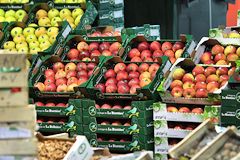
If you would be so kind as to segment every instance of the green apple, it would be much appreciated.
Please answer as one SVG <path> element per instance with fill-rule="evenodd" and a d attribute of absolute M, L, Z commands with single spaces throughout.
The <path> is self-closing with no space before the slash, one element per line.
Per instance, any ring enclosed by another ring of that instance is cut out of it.
<path fill-rule="evenodd" d="M 18 11 L 17 9 L 15 16 L 17 19 L 25 17 L 27 14 L 25 10 L 21 9 L 19 9 Z"/>
<path fill-rule="evenodd" d="M 68 16 L 63 19 L 64 20 L 68 21 L 68 23 L 74 23 L 74 19 L 70 16 Z"/>
<path fill-rule="evenodd" d="M 41 43 L 40 42 L 40 47 L 42 51 L 46 50 L 47 49 L 51 46 L 51 43 L 49 41 L 45 41 Z"/>
<path fill-rule="evenodd" d="M 28 47 L 28 46 L 27 42 L 24 41 L 16 44 L 16 48 L 17 50 L 23 47 Z"/>
<path fill-rule="evenodd" d="M 59 15 L 59 11 L 56 9 L 54 8 L 48 11 L 48 17 L 51 21 L 54 17 L 58 17 Z"/>
<path fill-rule="evenodd" d="M 38 37 L 43 34 L 46 34 L 47 32 L 46 28 L 44 27 L 40 27 L 35 30 L 35 35 Z"/>
<path fill-rule="evenodd" d="M 0 17 L 0 22 L 5 22 L 5 18 L 1 16 Z"/>
<path fill-rule="evenodd" d="M 58 27 L 50 27 L 49 29 L 48 27 L 47 34 L 49 37 L 56 35 L 58 35 L 59 29 Z"/>
<path fill-rule="evenodd" d="M 73 10 L 72 13 L 72 17 L 75 19 L 77 16 L 85 14 L 84 13 L 84 12 L 81 8 L 77 8 Z"/>
<path fill-rule="evenodd" d="M 29 47 L 30 49 L 33 48 L 39 47 L 39 42 L 37 41 L 33 41 L 29 43 Z"/>
<path fill-rule="evenodd" d="M 6 17 L 5 20 L 7 22 L 13 22 L 17 21 L 16 18 L 12 17 Z"/>
<path fill-rule="evenodd" d="M 30 48 L 30 52 L 29 50 L 30 54 L 36 54 L 42 50 L 38 47 L 37 47 Z"/>
<path fill-rule="evenodd" d="M 15 17 L 15 11 L 11 9 L 5 12 L 5 18 L 10 17 Z"/>
<path fill-rule="evenodd" d="M 45 9 L 41 9 L 36 12 L 36 17 L 39 21 L 40 18 L 47 17 L 48 15 L 47 11 L 43 10 Z"/>
<path fill-rule="evenodd" d="M 31 23 L 27 26 L 30 27 L 38 27 L 38 25 L 34 23 Z"/>
<path fill-rule="evenodd" d="M 23 29 L 20 27 L 14 27 L 11 31 L 11 36 L 14 37 L 18 35 L 21 35 L 23 33 Z"/>
<path fill-rule="evenodd" d="M 49 41 L 52 45 L 56 40 L 56 36 L 53 36 L 49 37 Z"/>
<path fill-rule="evenodd" d="M 28 54 L 28 49 L 29 51 L 28 47 L 24 46 L 18 49 L 18 51 L 19 53 L 23 53 Z"/>
<path fill-rule="evenodd" d="M 26 38 L 28 35 L 34 35 L 35 33 L 35 28 L 31 27 L 28 27 L 23 30 L 23 34 Z"/>
<path fill-rule="evenodd" d="M 82 15 L 81 15 L 77 16 L 77 18 L 75 20 L 75 24 L 77 27 L 80 22 Z"/>
<path fill-rule="evenodd" d="M 4 43 L 4 49 L 11 49 L 15 48 L 15 43 L 12 41 L 8 41 Z"/>
<path fill-rule="evenodd" d="M 5 16 L 5 11 L 2 9 L 0 9 L 0 16 L 3 17 Z"/>
<path fill-rule="evenodd" d="M 48 41 L 49 40 L 49 36 L 46 34 L 44 34 L 38 37 L 38 42 L 41 43 L 45 41 Z"/>
<path fill-rule="evenodd" d="M 41 26 L 48 27 L 46 26 L 51 26 L 51 23 L 49 18 L 47 17 L 42 17 L 44 18 L 40 18 L 38 22 L 38 25 Z"/>
<path fill-rule="evenodd" d="M 66 8 L 65 8 L 61 10 L 60 13 L 60 18 L 63 19 L 68 16 L 71 16 L 72 14 L 70 10 Z"/>
<path fill-rule="evenodd" d="M 55 27 L 59 26 L 58 23 L 59 22 L 61 22 L 63 20 L 59 17 L 54 17 L 51 21 L 51 26 L 55 26 Z"/>
<path fill-rule="evenodd" d="M 29 43 L 33 41 L 36 41 L 37 39 L 37 37 L 33 34 L 31 34 L 26 37 L 26 41 Z"/>
<path fill-rule="evenodd" d="M 25 37 L 24 36 L 20 34 L 20 35 L 15 36 L 13 39 L 13 40 L 16 44 L 21 42 L 25 41 Z"/>

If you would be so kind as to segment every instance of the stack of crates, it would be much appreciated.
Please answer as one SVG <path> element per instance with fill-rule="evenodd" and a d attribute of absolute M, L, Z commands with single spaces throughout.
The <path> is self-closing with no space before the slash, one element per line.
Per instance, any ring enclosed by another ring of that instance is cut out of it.
<path fill-rule="evenodd" d="M 116 29 L 114 30 L 122 31 L 120 30 L 124 28 L 124 0 L 99 0 L 98 8 L 99 18 L 98 25 L 100 26 L 104 26 L 109 25 L 114 27 Z"/>
<path fill-rule="evenodd" d="M 0 159 L 23 159 L 28 158 L 32 159 L 37 156 L 37 141 L 34 137 L 35 124 L 36 120 L 36 115 L 35 106 L 31 105 L 28 105 L 28 71 L 26 63 L 28 58 L 23 54 L 13 54 L 1 53 L 0 56 L 0 108 L 1 115 L 0 118 Z"/>

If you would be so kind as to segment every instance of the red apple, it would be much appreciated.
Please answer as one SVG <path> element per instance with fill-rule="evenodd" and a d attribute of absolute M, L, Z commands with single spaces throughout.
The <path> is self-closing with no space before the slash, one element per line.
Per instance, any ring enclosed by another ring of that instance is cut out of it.
<path fill-rule="evenodd" d="M 186 81 L 190 81 L 194 82 L 194 76 L 190 73 L 186 73 L 183 77 L 182 79 L 183 83 L 188 82 Z"/>
<path fill-rule="evenodd" d="M 222 81 L 219 88 L 221 88 L 227 83 L 229 82 L 227 80 L 223 80 L 225 81 Z"/>
<path fill-rule="evenodd" d="M 137 93 L 137 89 L 142 87 L 139 87 L 141 86 L 134 84 L 136 85 L 132 85 L 130 89 L 130 94 L 136 94 Z"/>
<path fill-rule="evenodd" d="M 97 88 L 103 93 L 105 93 L 105 85 L 102 83 L 100 83 L 96 85 L 95 88 Z"/>
<path fill-rule="evenodd" d="M 235 73 L 236 67 L 231 67 L 233 68 L 229 69 L 228 74 L 229 76 L 233 75 L 234 71 Z"/>
<path fill-rule="evenodd" d="M 104 50 L 102 53 L 103 56 L 112 56 L 112 53 L 108 50 Z"/>
<path fill-rule="evenodd" d="M 198 89 L 197 88 L 196 94 L 196 98 L 207 98 L 208 96 L 208 91 L 206 89 L 202 88 Z"/>
<path fill-rule="evenodd" d="M 230 62 L 234 62 L 239 59 L 238 55 L 234 53 L 229 53 L 227 56 L 227 60 Z"/>
<path fill-rule="evenodd" d="M 92 62 L 87 64 L 87 68 L 88 70 L 93 70 L 96 67 L 96 64 L 95 63 L 93 63 Z M 80 66 L 80 67 L 82 67 Z M 85 63 L 84 63 L 85 64 Z M 77 67 L 78 68 L 78 67 Z M 84 67 L 83 68 L 84 68 Z M 77 69 L 78 70 L 78 69 Z M 86 69 L 85 70 L 86 70 Z"/>
<path fill-rule="evenodd" d="M 188 88 L 194 88 L 195 86 L 195 84 L 191 81 L 187 81 L 183 84 L 183 88 L 184 90 Z"/>
<path fill-rule="evenodd" d="M 83 58 L 90 57 L 92 60 L 92 58 L 101 56 L 101 52 L 98 50 L 94 50 L 90 53 L 92 54 L 87 54 L 81 57 Z M 81 54 L 81 53 L 80 52 L 80 54 Z"/>
<path fill-rule="evenodd" d="M 102 123 L 101 121 L 101 125 L 107 125 L 111 124 L 107 121 L 103 121 Z"/>
<path fill-rule="evenodd" d="M 101 107 L 101 109 L 111 109 L 113 107 L 111 105 L 107 104 L 103 104 Z"/>
<path fill-rule="evenodd" d="M 70 71 L 69 71 L 66 76 L 66 78 L 75 77 L 77 76 L 77 72 L 74 70 Z"/>
<path fill-rule="evenodd" d="M 198 82 L 205 82 L 206 80 L 206 76 L 203 74 L 199 74 L 195 77 L 195 81 Z"/>
<path fill-rule="evenodd" d="M 79 77 L 77 84 L 80 85 L 81 85 L 86 82 L 88 81 L 88 77 L 84 76 L 80 76 L 82 77 Z"/>
<path fill-rule="evenodd" d="M 197 66 L 193 68 L 195 69 L 192 70 L 192 74 L 195 76 L 199 74 L 204 74 L 204 68 L 201 66 Z"/>
<path fill-rule="evenodd" d="M 117 82 L 117 87 L 119 87 L 119 85 L 128 85 L 128 81 L 126 80 L 122 80 Z"/>
<path fill-rule="evenodd" d="M 185 98 L 191 98 L 195 97 L 196 92 L 195 92 L 194 88 L 186 88 L 185 90 L 184 88 L 183 95 Z"/>
<path fill-rule="evenodd" d="M 149 70 L 150 74 L 151 73 L 158 71 L 158 70 L 160 67 L 160 65 L 156 63 L 152 64 L 151 64 L 148 70 Z"/>
<path fill-rule="evenodd" d="M 183 86 L 183 82 L 180 80 L 175 80 L 171 83 L 170 88 L 172 89 L 177 86 L 182 87 Z"/>
<path fill-rule="evenodd" d="M 136 56 L 132 58 L 131 61 L 132 62 L 142 62 L 142 59 L 140 57 L 136 57 Z"/>
<path fill-rule="evenodd" d="M 212 54 L 213 55 L 217 55 L 219 53 L 224 53 L 224 47 L 220 45 L 216 44 L 218 45 L 214 45 L 211 50 Z"/>
<path fill-rule="evenodd" d="M 138 65 L 134 63 L 131 63 L 127 65 L 126 70 L 127 72 L 136 71 L 138 70 Z"/>
<path fill-rule="evenodd" d="M 109 48 L 109 51 L 113 53 L 114 51 L 118 51 L 121 47 L 121 44 L 119 42 L 115 42 L 111 44 Z"/>
<path fill-rule="evenodd" d="M 148 57 L 144 59 L 143 62 L 154 62 L 152 58 L 150 57 Z"/>
<path fill-rule="evenodd" d="M 60 107 L 66 107 L 66 104 L 64 103 L 59 103 L 55 106 Z"/>
<path fill-rule="evenodd" d="M 139 77 L 140 80 L 144 78 L 149 78 L 147 79 L 151 78 L 151 74 L 150 73 L 146 71 L 147 72 L 142 72 Z"/>
<path fill-rule="evenodd" d="M 178 109 L 176 107 L 172 106 L 168 106 L 167 109 L 168 112 L 178 112 Z"/>
<path fill-rule="evenodd" d="M 89 44 L 89 50 L 90 52 L 94 50 L 98 50 L 99 44 L 97 42 L 93 42 Z"/>
<path fill-rule="evenodd" d="M 169 57 L 169 59 L 172 65 L 173 64 L 176 62 L 176 58 L 174 57 Z"/>
<path fill-rule="evenodd" d="M 183 49 L 185 45 L 181 42 L 175 42 L 172 48 L 173 51 L 175 52 L 180 49 Z"/>
<path fill-rule="evenodd" d="M 69 64 L 68 62 L 65 66 L 65 72 L 68 73 L 70 71 L 75 71 L 77 67 L 75 63 L 71 62 Z"/>
<path fill-rule="evenodd" d="M 123 80 L 127 80 L 128 78 L 128 73 L 125 71 L 120 71 L 117 73 L 116 80 L 118 81 Z"/>
<path fill-rule="evenodd" d="M 55 78 L 56 80 L 60 78 L 65 78 L 66 76 L 66 72 L 62 70 L 58 70 L 56 74 L 55 73 Z"/>
<path fill-rule="evenodd" d="M 160 50 L 155 50 L 153 53 L 152 57 L 155 58 L 163 56 L 163 52 Z"/>
<path fill-rule="evenodd" d="M 50 77 L 54 77 L 55 75 L 54 71 L 51 69 L 46 69 L 44 73 L 44 74 L 46 78 Z"/>
<path fill-rule="evenodd" d="M 143 50 L 141 53 L 141 59 L 143 60 L 148 57 L 152 57 L 152 54 L 150 50 Z"/>
<path fill-rule="evenodd" d="M 228 73 L 228 68 L 226 67 L 220 67 L 216 70 L 216 74 L 219 76 L 222 75 L 227 75 Z"/>
<path fill-rule="evenodd" d="M 67 54 L 68 59 L 71 60 L 77 60 L 79 56 L 79 51 L 76 49 L 70 49 L 68 53 Z"/>
<path fill-rule="evenodd" d="M 140 57 L 140 53 L 138 49 L 136 48 L 134 48 L 130 50 L 128 54 L 128 57 L 132 59 L 134 57 Z"/>
<path fill-rule="evenodd" d="M 216 68 L 215 68 L 211 66 L 210 66 L 205 69 L 205 73 L 204 73 L 206 77 L 207 77 L 212 74 L 215 74 L 216 72 Z"/>
<path fill-rule="evenodd" d="M 43 91 L 50 92 L 55 92 L 56 90 L 56 85 L 53 83 L 49 84 L 48 83 L 45 87 L 45 90 Z"/>
<path fill-rule="evenodd" d="M 150 45 L 150 50 L 152 51 L 161 50 L 161 44 L 157 41 L 153 41 Z"/>
<path fill-rule="evenodd" d="M 57 86 L 57 92 L 67 92 L 67 87 L 69 87 L 65 84 L 60 84 L 62 85 Z"/>
<path fill-rule="evenodd" d="M 207 89 L 207 84 L 205 82 L 201 81 L 200 81 L 198 82 L 197 82 L 195 86 L 195 90 L 202 89 L 200 88 L 204 89 Z"/>
<path fill-rule="evenodd" d="M 78 80 L 76 77 L 70 77 L 67 81 L 67 85 L 73 84 L 73 83 L 77 84 Z"/>
<path fill-rule="evenodd" d="M 182 80 L 182 79 L 185 74 L 185 70 L 181 68 L 177 68 L 173 71 L 172 78 L 175 80 Z"/>
<path fill-rule="evenodd" d="M 131 126 L 130 122 L 126 122 L 125 124 L 124 122 L 124 126 Z M 120 142 L 122 140 L 121 138 Z"/>
<path fill-rule="evenodd" d="M 146 63 L 142 63 L 138 68 L 138 71 L 141 73 L 147 71 L 148 71 L 149 67 L 150 66 Z"/>
<path fill-rule="evenodd" d="M 106 71 L 104 75 L 104 76 L 106 79 L 111 78 L 115 78 L 116 76 L 116 74 L 114 70 L 112 69 L 110 69 Z"/>
<path fill-rule="evenodd" d="M 173 88 L 171 92 L 171 95 L 175 97 L 182 97 L 183 93 L 183 91 L 182 87 L 177 86 Z"/>
<path fill-rule="evenodd" d="M 45 103 L 40 102 L 36 102 L 35 105 L 40 107 L 45 105 L 43 104 Z"/>
<path fill-rule="evenodd" d="M 133 85 L 139 85 L 140 82 L 138 78 L 134 78 L 132 79 L 128 82 L 128 84 L 131 88 Z"/>
<path fill-rule="evenodd" d="M 236 47 L 235 47 L 232 45 L 228 45 L 226 48 L 225 46 L 224 53 L 226 56 L 231 53 L 236 53 Z"/>
<path fill-rule="evenodd" d="M 128 94 L 130 90 L 129 86 L 127 85 L 119 85 L 118 89 L 118 93 L 123 94 Z"/>
<path fill-rule="evenodd" d="M 110 43 L 108 42 L 104 42 L 100 44 L 99 47 L 99 51 L 102 52 L 104 50 L 109 50 L 110 46 Z"/>
<path fill-rule="evenodd" d="M 126 106 L 122 108 L 126 110 L 131 110 L 133 108 L 130 106 Z"/>
<path fill-rule="evenodd" d="M 216 56 L 215 54 L 214 61 L 216 63 L 220 60 L 226 60 L 226 56 L 222 53 L 218 53 Z"/>
<path fill-rule="evenodd" d="M 64 64 L 61 62 L 57 62 L 53 64 L 53 70 L 55 73 L 59 70 L 63 70 L 64 68 Z"/>
<path fill-rule="evenodd" d="M 44 85 L 51 84 L 51 83 L 55 83 L 55 78 L 53 77 L 47 77 L 44 82 Z"/>
<path fill-rule="evenodd" d="M 114 109 L 122 109 L 122 106 L 118 105 L 115 105 L 111 108 Z"/>
<path fill-rule="evenodd" d="M 67 84 L 67 80 L 64 76 L 64 78 L 60 78 L 56 80 L 55 84 L 57 85 L 55 86 L 58 86 L 62 84 Z"/>
<path fill-rule="evenodd" d="M 116 84 L 108 84 L 110 85 L 106 85 L 106 93 L 116 93 L 117 92 L 117 88 Z"/>
<path fill-rule="evenodd" d="M 207 91 L 210 92 L 219 88 L 219 83 L 215 81 L 212 81 L 208 83 L 207 86 Z"/>
<path fill-rule="evenodd" d="M 102 108 L 99 106 L 101 105 L 96 104 L 95 103 L 95 108 L 98 109 Z"/>
<path fill-rule="evenodd" d="M 113 127 L 114 126 L 116 126 L 123 125 L 118 121 L 114 121 L 116 122 L 112 122 Z"/>
<path fill-rule="evenodd" d="M 190 113 L 191 112 L 189 108 L 187 107 L 180 107 L 179 112 L 186 113 Z"/>
<path fill-rule="evenodd" d="M 209 60 L 205 62 L 203 63 L 205 64 L 209 64 L 207 65 L 214 64 L 214 61 L 213 60 Z M 218 63 L 217 61 L 216 65 Z M 220 61 L 222 61 L 221 59 Z"/>
<path fill-rule="evenodd" d="M 169 42 L 164 42 L 162 45 L 162 51 L 164 52 L 168 50 L 171 50 L 172 48 L 172 44 Z"/>
<path fill-rule="evenodd" d="M 88 77 L 88 72 L 85 70 L 80 70 L 82 71 L 78 71 L 77 74 L 77 78 L 79 78 L 83 76 Z"/>
<path fill-rule="evenodd" d="M 86 70 L 87 70 L 87 64 L 83 62 L 81 62 L 77 64 L 76 69 L 77 71 Z"/>
<path fill-rule="evenodd" d="M 119 71 L 123 71 L 126 70 L 126 65 L 123 63 L 118 63 L 114 66 L 114 70 L 117 74 Z"/>
<path fill-rule="evenodd" d="M 213 81 L 218 82 L 219 81 L 219 77 L 215 74 L 212 74 L 208 76 L 206 80 L 206 83 L 209 83 Z"/>
<path fill-rule="evenodd" d="M 114 78 L 108 78 L 106 82 L 105 81 L 105 86 L 108 86 L 110 84 L 117 84 L 117 80 Z"/>
<path fill-rule="evenodd" d="M 191 112 L 193 113 L 202 114 L 203 113 L 203 109 L 201 108 L 193 108 Z"/>
<path fill-rule="evenodd" d="M 229 80 L 229 76 L 227 75 L 221 75 L 219 78 L 219 83 L 222 83 L 224 81 L 228 81 Z"/>
<path fill-rule="evenodd" d="M 212 54 L 209 52 L 204 52 L 201 57 L 200 60 L 201 58 L 201 62 L 205 64 L 206 62 L 211 60 L 212 58 Z"/>
<path fill-rule="evenodd" d="M 142 42 L 138 44 L 138 49 L 141 53 L 143 50 L 148 50 L 149 48 L 149 46 L 148 42 Z"/>
<path fill-rule="evenodd" d="M 136 72 L 133 71 L 131 72 L 129 72 L 128 78 L 130 79 L 128 80 L 135 78 L 139 78 L 140 75 L 139 72 L 134 71 Z"/>
<path fill-rule="evenodd" d="M 79 42 L 77 46 L 77 48 L 80 52 L 84 51 L 88 51 L 89 49 L 89 45 L 85 42 L 81 41 L 83 42 Z"/>
<path fill-rule="evenodd" d="M 173 51 L 171 50 L 166 50 L 164 53 L 164 55 L 169 57 L 170 58 L 175 58 L 175 55 Z"/>

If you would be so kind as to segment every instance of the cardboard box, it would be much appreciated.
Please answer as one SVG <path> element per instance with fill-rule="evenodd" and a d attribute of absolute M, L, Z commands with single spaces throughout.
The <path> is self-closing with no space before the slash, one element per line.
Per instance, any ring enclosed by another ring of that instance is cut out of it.
<path fill-rule="evenodd" d="M 220 117 L 221 123 L 225 124 L 238 125 L 240 124 L 240 109 L 238 105 L 222 105 L 221 110 L 221 115 Z"/>
<path fill-rule="evenodd" d="M 233 90 L 229 89 L 227 90 L 223 90 L 222 93 L 221 98 L 223 107 L 224 106 L 228 106 L 229 104 L 234 105 L 239 105 L 240 103 L 240 90 Z"/>

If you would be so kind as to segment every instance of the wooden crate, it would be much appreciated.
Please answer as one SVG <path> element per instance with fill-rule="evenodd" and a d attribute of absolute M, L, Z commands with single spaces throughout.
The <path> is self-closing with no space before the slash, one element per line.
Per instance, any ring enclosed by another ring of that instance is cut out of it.
<path fill-rule="evenodd" d="M 0 119 L 0 123 L 3 122 L 35 122 L 36 120 L 36 116 L 35 105 L 30 105 L 27 107 L 18 107 L 0 108 L 0 112 L 1 114 Z"/>
<path fill-rule="evenodd" d="M 28 104 L 28 88 L 21 88 L 21 91 L 19 92 L 12 92 L 11 89 L 0 89 L 0 108 L 4 107 L 15 106 L 15 107 L 20 106 L 18 107 L 27 106 Z"/>
<path fill-rule="evenodd" d="M 0 50 L 0 68 L 6 67 L 9 68 L 13 67 L 20 68 L 23 70 L 27 70 L 26 60 L 27 60 L 26 54 L 12 53 L 6 53 L 6 51 L 2 50 Z"/>
<path fill-rule="evenodd" d="M 26 70 L 22 70 L 18 72 L 0 72 L 0 88 L 5 88 L 22 87 L 28 87 L 28 71 Z"/>
<path fill-rule="evenodd" d="M 35 129 L 36 131 L 36 122 L 32 121 L 25 121 L 21 122 L 10 122 L 12 123 L 6 122 L 0 123 L 0 140 L 7 139 L 25 138 L 30 138 L 34 137 Z"/>
<path fill-rule="evenodd" d="M 32 138 L 30 139 L 22 139 L 4 140 L 0 140 L 0 155 L 33 155 L 37 155 L 37 140 L 36 138 Z"/>

